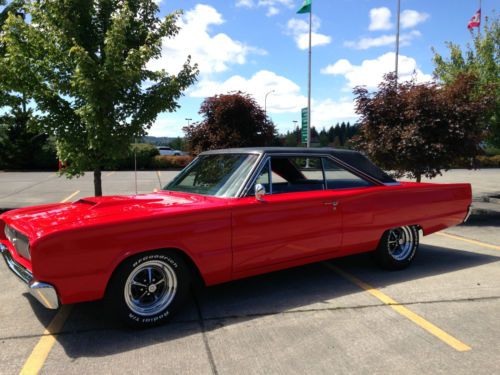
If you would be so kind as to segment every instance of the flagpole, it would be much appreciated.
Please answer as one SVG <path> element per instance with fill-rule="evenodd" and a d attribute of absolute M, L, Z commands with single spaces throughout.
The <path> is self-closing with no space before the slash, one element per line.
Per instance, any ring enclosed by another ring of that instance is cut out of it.
<path fill-rule="evenodd" d="M 478 35 L 480 38 L 481 33 L 481 29 L 482 13 L 482 0 L 479 0 L 479 8 L 480 14 L 478 31 Z"/>
<path fill-rule="evenodd" d="M 397 25 L 396 44 L 396 48 L 395 67 L 396 84 L 397 86 L 398 78 L 398 67 L 399 49 L 400 29 L 400 0 L 397 0 Z"/>
<path fill-rule="evenodd" d="M 311 6 L 309 16 L 309 41 L 308 64 L 308 116 L 307 139 L 307 148 L 310 148 L 311 140 L 311 84 L 311 71 L 312 51 L 311 47 L 312 31 L 312 4 Z"/>

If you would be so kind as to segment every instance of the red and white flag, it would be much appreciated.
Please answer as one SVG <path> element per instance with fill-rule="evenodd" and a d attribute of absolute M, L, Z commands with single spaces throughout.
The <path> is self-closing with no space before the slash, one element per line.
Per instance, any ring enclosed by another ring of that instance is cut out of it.
<path fill-rule="evenodd" d="M 475 27 L 479 28 L 480 27 L 481 17 L 481 9 L 479 9 L 474 15 L 469 22 L 467 27 L 468 27 L 469 30 L 471 30 Z"/>

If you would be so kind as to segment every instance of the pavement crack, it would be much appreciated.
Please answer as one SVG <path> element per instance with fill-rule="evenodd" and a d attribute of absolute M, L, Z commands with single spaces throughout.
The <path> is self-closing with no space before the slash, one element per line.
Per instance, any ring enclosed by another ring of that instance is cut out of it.
<path fill-rule="evenodd" d="M 191 319 L 172 321 L 167 324 L 172 325 L 178 325 L 198 323 L 202 334 L 204 343 L 214 375 L 218 375 L 218 371 L 216 367 L 212 352 L 206 335 L 207 329 L 205 322 L 209 321 L 234 320 L 249 319 L 261 317 L 281 315 L 300 314 L 327 311 L 333 311 L 352 310 L 402 305 L 406 306 L 417 305 L 425 305 L 445 303 L 479 302 L 493 300 L 500 300 L 500 296 L 487 296 L 485 297 L 462 298 L 456 299 L 445 299 L 422 301 L 417 301 L 403 302 L 392 304 L 379 303 L 362 305 L 346 306 L 338 306 L 310 309 L 301 309 L 285 311 L 271 311 L 256 313 L 225 315 L 209 317 L 202 317 L 201 308 L 198 299 L 194 297 L 195 306 L 197 311 L 198 319 Z M 111 327 L 113 328 L 102 327 L 102 328 L 76 329 L 48 334 L 21 335 L 0 337 L 0 341 L 33 338 L 51 335 L 55 336 L 83 334 L 97 332 L 105 332 L 124 331 L 124 328 Z"/>
<path fill-rule="evenodd" d="M 44 183 L 57 176 L 54 176 L 52 175 L 47 178 L 43 180 L 37 182 L 26 187 L 3 196 L 0 196 L 0 199 L 4 199 L 12 196 L 30 189 L 36 186 Z"/>
<path fill-rule="evenodd" d="M 206 332 L 206 329 L 200 305 L 198 299 L 194 290 L 192 290 L 192 293 L 196 308 L 198 317 L 198 323 L 199 323 L 205 348 L 209 361 L 212 372 L 213 375 L 218 375 L 218 371 L 215 362 L 212 351 L 211 350 Z"/>

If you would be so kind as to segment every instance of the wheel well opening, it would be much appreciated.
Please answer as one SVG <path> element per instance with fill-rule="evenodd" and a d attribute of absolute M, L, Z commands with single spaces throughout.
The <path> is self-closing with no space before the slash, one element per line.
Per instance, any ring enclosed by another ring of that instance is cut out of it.
<path fill-rule="evenodd" d="M 205 283 L 200 271 L 192 259 L 183 251 L 179 249 L 173 248 L 170 248 L 166 249 L 160 249 L 157 251 L 162 251 L 173 252 L 182 257 L 189 269 L 191 273 L 193 283 L 196 285 L 200 285 L 205 286 Z"/>
<path fill-rule="evenodd" d="M 176 254 L 181 257 L 184 261 L 190 272 L 192 277 L 192 281 L 195 286 L 204 286 L 206 285 L 200 271 L 192 259 L 183 251 L 179 249 L 173 248 L 165 248 L 161 249 L 155 249 L 144 251 L 137 253 L 131 255 L 120 262 L 113 271 L 107 282 L 105 292 L 105 296 L 106 296 L 112 280 L 117 271 L 124 262 L 133 257 L 148 253 L 155 252 L 171 252 Z"/>

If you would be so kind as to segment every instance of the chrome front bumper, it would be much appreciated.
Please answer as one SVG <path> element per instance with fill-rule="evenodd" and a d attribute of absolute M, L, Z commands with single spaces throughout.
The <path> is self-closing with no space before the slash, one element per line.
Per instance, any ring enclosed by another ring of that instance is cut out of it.
<path fill-rule="evenodd" d="M 0 251 L 9 269 L 21 280 L 28 286 L 29 293 L 45 307 L 51 309 L 56 309 L 59 307 L 59 303 L 56 291 L 52 285 L 35 280 L 31 272 L 13 259 L 9 251 L 5 245 L 0 244 Z"/>

